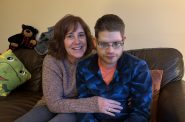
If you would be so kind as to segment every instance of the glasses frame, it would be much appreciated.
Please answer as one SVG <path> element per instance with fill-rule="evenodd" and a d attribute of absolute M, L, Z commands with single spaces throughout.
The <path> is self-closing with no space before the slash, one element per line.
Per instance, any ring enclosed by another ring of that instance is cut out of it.
<path fill-rule="evenodd" d="M 123 40 L 119 41 L 110 42 L 98 41 L 97 39 L 97 46 L 102 49 L 108 49 L 110 46 L 114 49 L 119 49 L 119 48 L 124 46 L 124 44 Z M 106 45 L 103 45 L 104 44 Z M 116 46 L 116 44 L 117 44 L 117 45 Z"/>

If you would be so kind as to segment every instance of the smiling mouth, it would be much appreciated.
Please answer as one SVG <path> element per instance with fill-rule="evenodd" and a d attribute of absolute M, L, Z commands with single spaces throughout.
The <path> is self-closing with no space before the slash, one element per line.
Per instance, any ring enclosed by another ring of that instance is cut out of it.
<path fill-rule="evenodd" d="M 76 47 L 71 48 L 74 50 L 81 50 L 83 46 L 80 46 Z"/>

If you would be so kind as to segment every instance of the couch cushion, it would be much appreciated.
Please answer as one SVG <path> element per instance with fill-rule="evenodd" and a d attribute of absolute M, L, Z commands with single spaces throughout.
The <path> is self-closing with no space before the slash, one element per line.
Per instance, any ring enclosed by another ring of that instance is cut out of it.
<path fill-rule="evenodd" d="M 24 84 L 20 87 L 19 88 L 24 90 L 27 91 L 42 91 L 41 83 L 42 79 L 42 67 L 43 59 L 45 55 L 42 56 L 37 54 L 35 50 L 33 49 L 18 49 L 14 51 L 15 54 L 21 61 L 31 74 L 32 76 L 30 80 L 29 80 Z"/>
<path fill-rule="evenodd" d="M 153 94 L 152 92 L 153 95 L 151 107 L 151 122 L 157 122 L 157 111 L 158 101 L 160 89 L 161 82 L 163 73 L 163 70 L 151 70 L 152 82 L 152 90 Z"/>
<path fill-rule="evenodd" d="M 16 89 L 10 93 L 7 97 L 0 97 L 0 122 L 12 122 L 16 119 L 24 114 L 30 110 L 41 97 L 42 96 L 41 92 L 35 92 L 27 91 L 23 91 L 19 89 Z"/>

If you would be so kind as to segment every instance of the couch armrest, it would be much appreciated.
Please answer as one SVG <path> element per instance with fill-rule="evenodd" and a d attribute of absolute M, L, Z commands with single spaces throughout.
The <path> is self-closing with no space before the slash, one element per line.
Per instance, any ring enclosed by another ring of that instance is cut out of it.
<path fill-rule="evenodd" d="M 159 96 L 158 111 L 157 118 L 159 122 L 184 122 L 185 118 L 185 81 L 181 80 L 179 81 L 175 81 L 168 84 L 162 88 Z"/>

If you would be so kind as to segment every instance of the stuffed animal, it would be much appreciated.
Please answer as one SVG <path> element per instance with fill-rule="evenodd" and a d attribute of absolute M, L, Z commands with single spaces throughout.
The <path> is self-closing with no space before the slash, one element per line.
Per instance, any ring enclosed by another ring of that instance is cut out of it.
<path fill-rule="evenodd" d="M 38 30 L 35 28 L 31 26 L 27 25 L 24 25 L 23 23 L 22 28 L 22 32 L 18 34 L 12 36 L 8 38 L 9 43 L 10 41 L 9 49 L 16 50 L 14 49 L 22 48 L 26 48 L 33 49 L 36 45 L 37 44 L 36 37 L 37 33 L 38 35 Z"/>
<path fill-rule="evenodd" d="M 0 88 L 0 96 L 7 96 L 11 91 L 25 82 L 29 79 L 31 78 L 31 74 L 29 72 L 25 67 L 23 64 L 16 56 L 12 51 L 13 50 L 7 50 L 6 52 L 1 55 L 0 56 Z"/>

